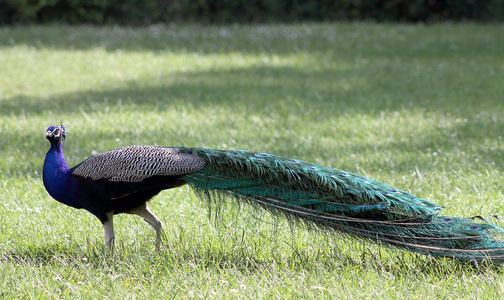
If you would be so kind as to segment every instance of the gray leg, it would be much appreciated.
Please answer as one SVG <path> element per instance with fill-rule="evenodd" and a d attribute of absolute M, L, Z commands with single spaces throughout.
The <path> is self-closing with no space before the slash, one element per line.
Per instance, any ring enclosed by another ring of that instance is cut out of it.
<path fill-rule="evenodd" d="M 148 204 L 145 204 L 128 211 L 128 213 L 137 215 L 143 218 L 147 222 L 152 225 L 154 229 L 156 232 L 156 249 L 159 250 L 161 239 L 163 232 L 162 225 L 163 227 L 163 225 L 160 219 L 155 216 L 154 214 L 147 205 Z"/>
<path fill-rule="evenodd" d="M 105 243 L 108 247 L 109 249 L 113 251 L 114 249 L 114 243 L 115 237 L 113 223 L 113 218 L 114 212 L 112 211 L 108 213 L 107 214 L 107 220 L 103 225 L 104 229 Z"/>

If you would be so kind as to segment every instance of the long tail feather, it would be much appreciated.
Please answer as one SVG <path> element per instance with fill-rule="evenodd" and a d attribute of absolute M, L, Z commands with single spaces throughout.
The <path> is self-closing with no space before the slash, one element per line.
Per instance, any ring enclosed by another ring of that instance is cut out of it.
<path fill-rule="evenodd" d="M 242 151 L 228 151 L 198 148 L 180 148 L 181 152 L 200 156 L 205 162 L 205 166 L 200 170 L 183 178 L 198 192 L 210 200 L 223 195 L 230 195 L 253 205 L 258 205 L 275 214 L 279 214 L 291 219 L 316 225 L 322 228 L 330 228 L 353 236 L 387 244 L 428 255 L 449 257 L 466 261 L 490 261 L 494 263 L 504 262 L 504 241 L 498 240 L 494 237 L 504 234 L 504 230 L 492 224 L 476 222 L 472 219 L 436 216 L 443 207 L 403 191 L 397 190 L 387 185 L 361 176 L 300 161 L 267 154 Z"/>

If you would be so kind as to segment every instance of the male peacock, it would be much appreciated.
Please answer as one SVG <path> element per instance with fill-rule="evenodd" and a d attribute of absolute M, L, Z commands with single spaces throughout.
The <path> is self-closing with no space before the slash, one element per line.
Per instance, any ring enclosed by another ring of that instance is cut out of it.
<path fill-rule="evenodd" d="M 320 228 L 339 231 L 353 236 L 387 244 L 424 254 L 449 257 L 467 261 L 491 261 L 495 263 L 504 262 L 504 241 L 495 239 L 504 230 L 494 225 L 476 222 L 472 219 L 436 216 L 443 207 L 387 185 L 361 176 L 300 161 L 263 153 L 180 147 L 134 146 L 122 147 L 93 156 L 70 169 L 65 162 L 62 143 L 66 136 L 65 127 L 49 126 L 46 135 L 51 144 L 44 163 L 43 177 L 44 185 L 51 196 L 60 202 L 76 208 L 84 208 L 96 216 L 103 223 L 106 244 L 112 247 L 114 242 L 113 214 L 128 213 L 139 215 L 152 225 L 156 231 L 158 245 L 163 225 L 145 203 L 162 190 L 177 187 L 187 183 L 200 195 L 209 200 L 219 201 L 229 195 L 240 201 L 265 208 L 274 214 L 282 215 L 290 219 L 316 225 Z"/>

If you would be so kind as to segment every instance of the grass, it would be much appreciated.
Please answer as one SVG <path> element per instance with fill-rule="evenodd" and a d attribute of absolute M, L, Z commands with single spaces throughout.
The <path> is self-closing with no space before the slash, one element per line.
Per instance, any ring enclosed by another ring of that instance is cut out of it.
<path fill-rule="evenodd" d="M 0 145 L 0 296 L 6 298 L 193 298 L 368 298 L 372 299 L 477 298 L 502 298 L 504 277 L 500 267 L 473 266 L 445 259 L 436 259 L 295 227 L 261 212 L 229 206 L 218 223 L 208 217 L 206 206 L 186 187 L 161 193 L 150 204 L 165 225 L 167 240 L 159 254 L 154 251 L 154 233 L 140 218 L 124 215 L 116 217 L 117 253 L 109 256 L 104 252 L 102 226 L 91 214 L 61 205 L 47 196 L 41 181 L 41 168 L 49 143 L 44 139 L 45 128 L 63 121 L 67 127 L 66 156 L 70 166 L 95 153 L 130 144 L 182 145 L 267 152 L 300 159 L 364 175 L 446 206 L 445 215 L 461 216 L 503 214 L 504 128 L 504 61 L 502 25 L 453 24 L 424 25 L 332 24 L 210 27 L 185 25 L 155 26 L 147 28 L 41 26 L 0 28 L 0 131 L 3 141 Z"/>

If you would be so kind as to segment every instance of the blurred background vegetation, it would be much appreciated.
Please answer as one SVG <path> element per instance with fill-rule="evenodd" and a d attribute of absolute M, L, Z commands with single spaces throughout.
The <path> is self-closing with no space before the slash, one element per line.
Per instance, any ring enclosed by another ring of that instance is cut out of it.
<path fill-rule="evenodd" d="M 58 23 L 77 24 L 115 24 L 133 26 L 139 26 L 159 23 L 182 22 L 217 23 L 247 23 L 343 21 L 363 20 L 385 22 L 415 22 L 464 21 L 469 20 L 473 21 L 498 22 L 504 20 L 504 0 L 326 0 L 163 0 L 0 0 L 0 24 Z"/>

